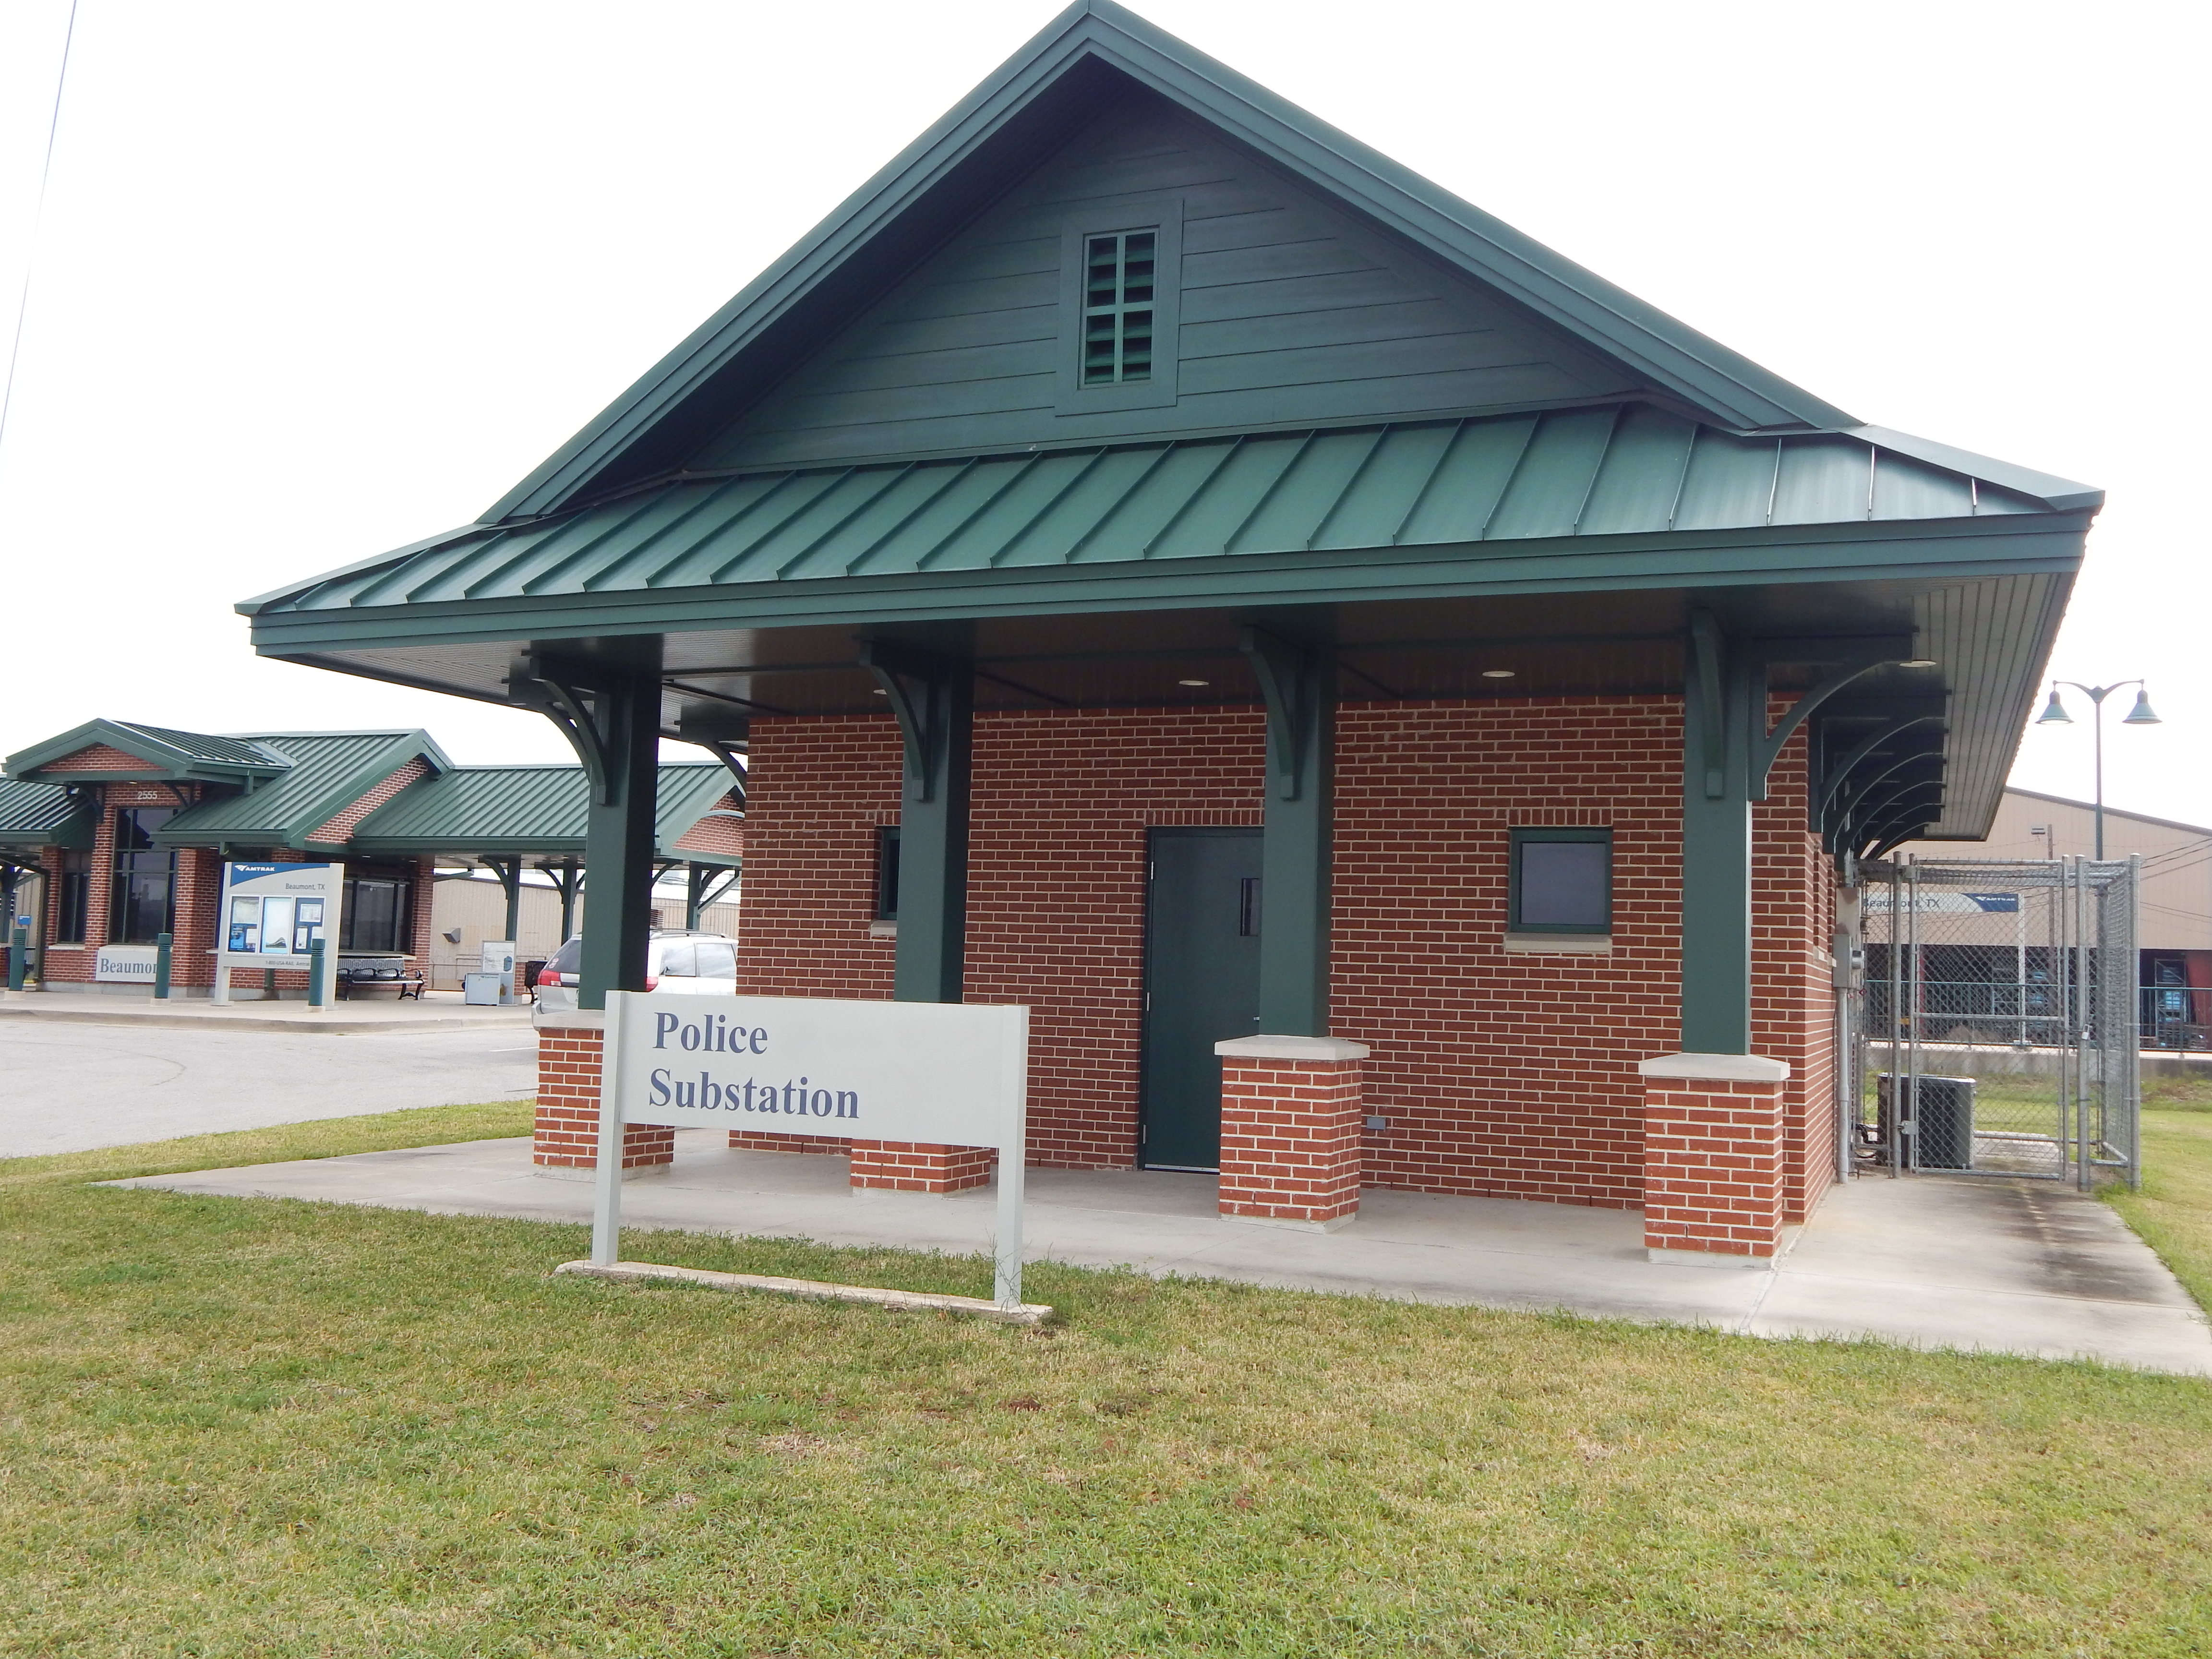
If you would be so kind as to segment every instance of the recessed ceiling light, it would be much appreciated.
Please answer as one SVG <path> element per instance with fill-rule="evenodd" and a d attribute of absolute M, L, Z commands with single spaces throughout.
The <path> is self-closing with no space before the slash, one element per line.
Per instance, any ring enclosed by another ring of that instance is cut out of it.
<path fill-rule="evenodd" d="M 888 696 L 888 691 L 883 687 L 872 688 L 872 695 L 881 696 Z"/>
<path fill-rule="evenodd" d="M 1205 687 L 1210 685 L 1211 682 L 1202 678 L 1182 678 L 1177 681 L 1178 685 L 1188 687 Z"/>
<path fill-rule="evenodd" d="M 1898 665 L 1911 669 L 1921 669 L 1935 667 L 1938 665 L 1934 659 L 1914 659 L 1900 662 Z"/>
<path fill-rule="evenodd" d="M 1483 678 L 1497 679 L 1510 678 L 1516 677 L 1516 671 L 1505 669 L 1492 669 L 1481 672 Z"/>

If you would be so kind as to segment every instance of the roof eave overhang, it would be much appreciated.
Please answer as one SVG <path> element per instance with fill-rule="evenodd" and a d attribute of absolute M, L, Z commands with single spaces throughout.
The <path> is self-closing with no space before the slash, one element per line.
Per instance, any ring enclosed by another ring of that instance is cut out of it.
<path fill-rule="evenodd" d="M 585 839 L 580 835 L 570 836 L 493 836 L 474 837 L 389 836 L 356 837 L 350 846 L 359 854 L 377 856 L 423 856 L 471 859 L 482 856 L 581 856 L 585 848 Z"/>
<path fill-rule="evenodd" d="M 686 632 L 735 627 L 775 628 L 1265 605 L 1317 605 L 1506 594 L 1942 579 L 2042 573 L 2069 574 L 2078 568 L 2091 513 L 2082 512 L 1448 544 L 827 579 L 722 586 L 407 604 L 354 611 L 264 611 L 252 618 L 252 641 L 258 653 L 361 672 L 340 653 L 439 644 Z M 404 682 L 442 690 L 459 690 L 416 678 Z"/>
<path fill-rule="evenodd" d="M 282 777 L 289 765 L 216 761 L 185 754 L 157 738 L 105 719 L 97 719 L 7 757 L 0 774 L 12 779 L 64 785 L 104 781 L 210 782 L 237 784 Z M 48 763 L 94 746 L 106 746 L 149 763 L 142 768 L 118 770 L 48 772 Z"/>

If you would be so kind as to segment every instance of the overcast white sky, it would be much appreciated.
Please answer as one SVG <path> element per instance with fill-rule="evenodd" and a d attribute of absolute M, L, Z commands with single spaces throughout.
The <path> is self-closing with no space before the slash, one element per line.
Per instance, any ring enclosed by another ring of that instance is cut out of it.
<path fill-rule="evenodd" d="M 210 730 L 427 725 L 459 760 L 568 758 L 542 719 L 253 659 L 235 600 L 470 520 L 1054 14 L 1044 0 L 790 4 L 377 0 L 377 4 L 82 0 L 0 476 L 0 754 L 101 714 Z M 2111 495 L 2052 668 L 2087 682 L 2147 676 L 2165 726 L 2109 733 L 2106 794 L 2115 805 L 2212 824 L 2206 526 L 2204 18 L 2203 4 L 1948 0 L 1851 5 L 1139 0 L 1143 15 L 1572 258 L 1866 420 L 2106 487 Z M 67 0 L 0 0 L 0 331 L 25 268 Z M 2029 729 L 2014 781 L 2077 797 L 2089 791 L 2088 727 Z"/>

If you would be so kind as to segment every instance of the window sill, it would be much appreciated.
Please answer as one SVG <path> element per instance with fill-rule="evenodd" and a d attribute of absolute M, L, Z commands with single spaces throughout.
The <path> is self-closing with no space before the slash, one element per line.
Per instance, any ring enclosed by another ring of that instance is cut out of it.
<path fill-rule="evenodd" d="M 868 931 L 870 938 L 885 938 L 896 939 L 899 923 L 895 920 L 888 921 L 878 920 L 870 921 Z"/>
<path fill-rule="evenodd" d="M 1551 934 L 1528 933 L 1504 934 L 1504 950 L 1510 954 L 1612 955 L 1614 946 L 1610 934 Z"/>

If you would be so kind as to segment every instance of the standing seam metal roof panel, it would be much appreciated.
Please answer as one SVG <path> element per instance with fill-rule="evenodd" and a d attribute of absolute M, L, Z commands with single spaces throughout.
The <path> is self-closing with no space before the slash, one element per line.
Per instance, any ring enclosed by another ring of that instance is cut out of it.
<path fill-rule="evenodd" d="M 314 584 L 268 605 L 267 612 L 331 611 L 458 599 L 562 596 L 1017 566 L 1202 559 L 1330 549 L 1577 538 L 1583 536 L 2022 514 L 2051 510 L 2045 501 L 1834 433 L 1744 439 L 1637 404 L 1508 416 L 786 472 L 675 483 L 534 526 L 487 530 Z"/>
<path fill-rule="evenodd" d="M 582 851 L 590 804 L 586 776 L 580 766 L 549 764 L 456 768 L 405 790 L 357 825 L 351 841 L 362 851 L 385 853 Z M 735 786 L 735 780 L 720 763 L 673 763 L 659 768 L 655 846 L 664 855 Z M 718 854 L 685 854 L 706 862 L 716 861 Z"/>

